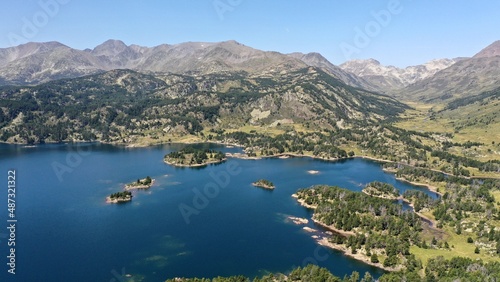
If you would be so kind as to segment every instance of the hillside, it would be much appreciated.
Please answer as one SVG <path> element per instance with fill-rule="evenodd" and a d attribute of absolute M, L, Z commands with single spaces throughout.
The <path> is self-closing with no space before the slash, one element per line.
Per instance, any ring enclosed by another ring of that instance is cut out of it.
<path fill-rule="evenodd" d="M 500 86 L 500 80 L 497 79 L 500 75 L 500 60 L 499 41 L 497 41 L 482 50 L 471 58 L 466 58 L 459 61 L 449 67 L 438 72 L 432 76 L 417 82 L 401 90 L 396 97 L 407 100 L 418 101 L 429 103 L 445 103 L 449 102 L 455 98 L 461 98 L 477 94 L 486 91 L 490 91 Z"/>
<path fill-rule="evenodd" d="M 434 119 L 445 119 L 454 121 L 454 127 L 456 131 L 466 128 L 471 128 L 486 127 L 490 125 L 500 124 L 500 87 L 491 91 L 487 91 L 476 95 L 456 99 L 447 104 L 444 108 L 431 117 Z"/>
<path fill-rule="evenodd" d="M 324 129 L 351 126 L 359 123 L 370 124 L 396 116 L 405 110 L 406 106 L 389 97 L 350 87 L 320 69 L 309 67 L 294 71 L 248 75 L 244 73 L 225 73 L 201 75 L 149 75 L 129 70 L 115 70 L 100 74 L 71 79 L 58 80 L 32 87 L 0 87 L 0 140 L 10 142 L 33 143 L 48 141 L 83 140 L 99 140 L 109 142 L 133 143 L 138 139 L 146 137 L 158 140 L 167 135 L 196 135 L 206 128 L 237 128 L 247 125 L 275 127 L 284 124 L 301 124 L 311 128 Z"/>
<path fill-rule="evenodd" d="M 486 91 L 481 93 L 460 98 L 452 99 L 447 103 L 438 104 L 422 103 L 408 103 L 414 108 L 401 115 L 402 119 L 394 125 L 407 130 L 422 132 L 438 132 L 448 136 L 440 138 L 443 143 L 443 148 L 455 154 L 469 157 L 484 161 L 491 160 L 498 160 L 500 156 L 499 142 L 500 138 L 500 88 L 496 88 L 491 91 Z"/>

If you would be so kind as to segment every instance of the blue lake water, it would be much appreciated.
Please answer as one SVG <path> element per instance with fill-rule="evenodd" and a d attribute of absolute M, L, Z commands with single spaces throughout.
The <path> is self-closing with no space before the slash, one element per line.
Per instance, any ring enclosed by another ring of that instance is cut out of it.
<path fill-rule="evenodd" d="M 163 163 L 163 156 L 170 151 L 180 149 L 183 145 L 167 145 L 144 148 L 127 148 L 101 144 L 64 144 L 29 147 L 0 144 L 0 232 L 0 281 L 142 281 L 161 281 L 175 277 L 208 277 L 233 275 L 260 276 L 270 272 L 284 272 L 311 262 L 327 268 L 340 277 L 353 271 L 368 272 L 377 277 L 384 272 L 344 256 L 339 252 L 320 247 L 302 225 L 295 225 L 287 220 L 288 216 L 311 218 L 312 212 L 298 205 L 291 195 L 299 189 L 318 184 L 338 185 L 359 192 L 366 183 L 376 180 L 392 184 L 403 192 L 407 189 L 424 189 L 395 180 L 393 175 L 383 172 L 379 163 L 360 159 L 332 162 L 303 158 L 250 160 L 230 159 L 225 163 L 196 169 L 171 167 Z M 10 168 L 17 170 L 16 214 L 16 276 L 7 274 L 7 189 L 7 172 Z M 117 205 L 105 204 L 105 197 L 111 193 L 121 191 L 124 185 L 147 175 L 157 180 L 155 185 L 147 191 L 134 191 L 133 202 Z M 254 187 L 250 183 L 261 178 L 270 179 L 276 186 L 274 192 Z M 228 148 L 216 145 L 201 145 L 228 152 L 239 152 L 240 148 Z M 122 279 L 121 274 L 132 274 L 131 280 Z M 318 170 L 319 174 L 308 174 L 307 170 Z M 309 222 L 310 227 L 320 229 Z"/>

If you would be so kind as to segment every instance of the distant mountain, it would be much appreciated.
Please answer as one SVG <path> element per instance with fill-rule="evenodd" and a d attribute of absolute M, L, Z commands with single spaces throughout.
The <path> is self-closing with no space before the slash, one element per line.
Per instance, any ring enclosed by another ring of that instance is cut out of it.
<path fill-rule="evenodd" d="M 130 70 L 114 70 L 99 74 L 70 79 L 57 80 L 34 86 L 0 86 L 0 141 L 33 143 L 48 141 L 79 140 L 96 140 L 128 143 L 143 137 L 157 139 L 168 134 L 199 134 L 204 128 L 229 129 L 249 125 L 268 127 L 298 123 L 311 128 L 332 130 L 338 127 L 357 125 L 362 126 L 379 123 L 403 112 L 408 107 L 389 97 L 351 87 L 321 69 L 307 66 L 296 70 L 281 71 L 279 75 L 257 74 L 245 76 L 237 72 L 188 75 L 168 74 L 145 74 Z"/>
<path fill-rule="evenodd" d="M 286 55 L 276 52 L 268 52 L 259 50 L 246 46 L 235 41 L 229 41 L 213 43 L 199 42 L 189 42 L 172 45 L 164 44 L 153 47 L 146 47 L 135 45 L 127 45 L 119 40 L 108 40 L 92 49 L 77 50 L 57 42 L 37 43 L 29 43 L 10 48 L 0 49 L 0 85 L 10 84 L 19 85 L 35 85 L 41 83 L 63 78 L 72 78 L 90 74 L 99 73 L 115 69 L 129 69 L 144 72 L 188 74 L 206 74 L 222 72 L 245 72 L 250 74 L 273 73 L 303 68 L 307 66 L 319 67 L 349 85 L 377 91 L 378 87 L 361 78 L 334 65 L 318 53 L 294 53 Z"/>
<path fill-rule="evenodd" d="M 368 82 L 369 88 L 382 92 L 389 93 L 393 93 L 409 85 L 422 80 L 433 75 L 439 71 L 452 65 L 458 60 L 454 59 L 441 59 L 431 61 L 422 65 L 412 66 L 403 69 L 392 66 L 384 66 L 379 61 L 372 59 L 366 60 L 354 60 L 346 62 L 340 65 L 343 70 L 352 73 Z"/>
<path fill-rule="evenodd" d="M 340 79 L 349 85 L 359 87 L 366 89 L 372 90 L 376 89 L 376 86 L 371 84 L 367 81 L 351 72 L 343 70 L 342 68 L 333 64 L 320 54 L 314 52 L 305 54 L 303 53 L 297 52 L 295 53 L 288 54 L 288 56 L 298 59 L 310 66 L 320 68 Z"/>
<path fill-rule="evenodd" d="M 92 49 L 78 50 L 57 42 L 29 43 L 9 48 L 0 49 L 0 85 L 34 85 L 64 78 L 72 78 L 119 69 L 129 69 L 145 73 L 199 75 L 233 73 L 241 73 L 246 75 L 273 76 L 311 66 L 323 70 L 348 85 L 382 93 L 386 93 L 404 100 L 417 100 L 431 102 L 463 97 L 465 95 L 474 95 L 500 86 L 500 41 L 495 42 L 470 58 L 444 59 L 434 60 L 427 63 L 402 69 L 392 66 L 384 66 L 374 59 L 350 61 L 336 67 L 319 53 L 299 53 L 283 54 L 275 52 L 257 50 L 234 41 L 209 43 L 199 42 L 189 42 L 172 45 L 164 44 L 153 47 L 147 47 L 135 45 L 127 45 L 118 40 L 109 40 Z"/>
<path fill-rule="evenodd" d="M 0 67 L 3 67 L 9 63 L 38 53 L 43 52 L 49 51 L 59 47 L 67 47 L 60 43 L 56 42 L 38 43 L 29 43 L 10 48 L 6 48 L 0 49 Z"/>
<path fill-rule="evenodd" d="M 482 50 L 471 58 L 467 58 L 460 60 L 449 67 L 438 72 L 434 75 L 410 85 L 401 91 L 398 96 L 407 99 L 428 102 L 446 102 L 450 101 L 454 98 L 460 98 L 481 93 L 495 89 L 500 86 L 500 41 L 497 41 Z"/>
<path fill-rule="evenodd" d="M 125 45 L 122 41 L 116 40 L 109 40 L 99 45 L 92 50 L 86 50 L 92 55 L 99 59 L 102 68 L 109 69 L 125 68 L 129 68 L 133 67 L 133 62 L 139 59 L 149 48 L 145 47 L 133 46 L 129 46 Z"/>
<path fill-rule="evenodd" d="M 6 84 L 29 84 L 68 77 L 75 77 L 100 72 L 105 69 L 99 59 L 85 52 L 77 50 L 56 42 L 49 42 L 47 43 L 29 43 L 10 48 L 0 49 L 0 77 Z"/>
<path fill-rule="evenodd" d="M 120 40 L 109 40 L 91 50 L 77 50 L 56 42 L 40 43 L 30 43 L 10 48 L 0 49 L 0 82 L 20 85 L 41 83 L 60 78 L 69 78 L 111 70 L 127 68 L 139 71 L 174 73 L 192 73 L 205 74 L 230 71 L 235 72 L 259 73 L 266 72 L 277 73 L 284 70 L 290 70 L 302 68 L 308 66 L 303 61 L 277 52 L 266 52 L 248 47 L 235 41 L 230 41 L 215 43 L 191 42 L 172 45 L 163 44 L 152 48 L 133 45 L 127 46 Z"/>
<path fill-rule="evenodd" d="M 306 67 L 304 63 L 296 59 L 289 57 L 277 52 L 267 52 L 251 48 L 235 41 L 227 41 L 218 43 L 209 43 L 191 42 L 174 45 L 163 45 L 150 49 L 150 51 L 145 53 L 142 61 L 138 62 L 132 69 L 147 71 L 181 73 L 195 73 L 204 74 L 230 71 L 234 72 L 243 71 L 250 73 L 273 72 L 279 72 L 285 70 L 291 70 Z"/>
<path fill-rule="evenodd" d="M 473 58 L 489 57 L 500 56 L 500 40 L 498 40 L 496 41 L 485 48 L 475 55 L 474 56 Z"/>

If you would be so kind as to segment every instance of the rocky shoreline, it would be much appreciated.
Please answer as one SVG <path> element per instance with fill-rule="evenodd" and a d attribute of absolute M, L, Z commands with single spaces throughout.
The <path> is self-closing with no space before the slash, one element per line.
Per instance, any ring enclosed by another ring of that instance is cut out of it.
<path fill-rule="evenodd" d="M 402 269 L 402 266 L 394 267 L 384 267 L 382 263 L 373 263 L 370 258 L 364 254 L 360 253 L 352 254 L 346 246 L 342 244 L 337 244 L 330 241 L 327 236 L 319 236 L 315 234 L 312 236 L 318 244 L 328 248 L 334 249 L 342 252 L 346 256 L 347 256 L 364 263 L 387 271 L 398 271 Z M 355 235 L 355 232 L 338 229 L 333 226 L 329 226 L 313 218 L 312 217 L 312 221 L 317 225 L 329 231 L 323 232 L 331 235 L 330 231 L 331 232 L 347 237 Z M 305 204 L 303 200 L 297 199 L 297 195 L 293 193 L 292 197 L 296 198 L 299 203 L 303 206 L 307 208 L 315 208 L 317 207 Z M 307 232 L 314 233 L 321 232 L 316 230 L 309 227 L 302 228 Z M 303 224 L 302 221 L 293 222 L 296 224 Z"/>
<path fill-rule="evenodd" d="M 129 184 L 125 185 L 125 190 L 143 189 L 148 189 L 155 184 L 155 179 L 151 179 L 151 183 L 147 185 L 144 184 L 138 185 Z"/>
<path fill-rule="evenodd" d="M 253 182 L 252 185 L 256 187 L 263 188 L 269 190 L 274 190 L 275 188 L 275 186 L 273 184 L 269 185 L 265 183 L 260 180 L 259 181 Z"/>
<path fill-rule="evenodd" d="M 131 192 L 127 191 L 122 191 L 124 192 L 119 192 L 111 194 L 110 196 L 106 197 L 106 203 L 114 204 L 127 202 L 131 201 L 133 196 L 132 196 Z"/>
<path fill-rule="evenodd" d="M 106 203 L 116 204 L 119 203 L 123 203 L 131 201 L 132 200 L 131 196 L 130 198 L 112 198 L 109 196 L 107 197 L 106 198 Z"/>
<path fill-rule="evenodd" d="M 164 163 L 177 167 L 201 167 L 206 166 L 212 164 L 217 164 L 225 162 L 227 159 L 228 158 L 223 158 L 223 159 L 219 161 L 220 160 L 204 162 L 201 164 L 193 164 L 189 165 L 185 164 L 181 164 L 173 162 L 166 160 L 164 160 Z"/>
<path fill-rule="evenodd" d="M 396 177 L 397 180 L 407 183 L 417 186 L 425 187 L 430 191 L 435 193 L 441 196 L 443 196 L 443 193 L 439 192 L 437 188 L 437 187 L 427 184 L 423 183 L 415 182 L 404 179 L 406 178 Z"/>
<path fill-rule="evenodd" d="M 394 267 L 384 267 L 382 263 L 375 263 L 371 262 L 370 258 L 363 254 L 359 253 L 354 254 L 350 253 L 348 248 L 347 248 L 343 245 L 333 243 L 329 241 L 327 237 L 320 237 L 320 238 L 316 240 L 318 244 L 333 249 L 340 251 L 346 256 L 350 257 L 354 259 L 375 267 L 388 271 L 398 271 L 402 269 L 402 267 L 401 266 L 393 268 Z"/>
<path fill-rule="evenodd" d="M 295 198 L 300 205 L 309 209 L 316 209 L 317 207 L 317 205 L 310 205 L 304 202 L 306 201 L 302 199 L 299 199 L 297 194 L 292 194 L 292 197 Z"/>
<path fill-rule="evenodd" d="M 393 267 L 384 267 L 382 263 L 375 263 L 371 262 L 371 258 L 362 253 L 358 253 L 354 254 L 350 253 L 348 248 L 342 244 L 337 244 L 330 241 L 326 235 L 331 235 L 334 233 L 338 234 L 342 236 L 347 237 L 355 235 L 355 232 L 350 231 L 346 231 L 338 229 L 333 226 L 329 226 L 313 218 L 312 217 L 312 221 L 317 225 L 329 231 L 322 231 L 305 226 L 302 228 L 306 232 L 314 234 L 310 236 L 317 241 L 317 243 L 325 247 L 337 250 L 341 252 L 345 255 L 354 259 L 360 261 L 364 263 L 387 271 L 396 271 L 401 270 L 401 267 L 391 268 Z M 304 225 L 308 223 L 308 220 L 305 218 L 300 218 L 289 216 L 287 219 L 298 225 Z M 297 195 L 293 193 L 292 197 L 296 198 L 299 203 L 303 206 L 309 208 L 315 208 L 317 207 L 305 204 L 303 200 L 297 199 Z"/>

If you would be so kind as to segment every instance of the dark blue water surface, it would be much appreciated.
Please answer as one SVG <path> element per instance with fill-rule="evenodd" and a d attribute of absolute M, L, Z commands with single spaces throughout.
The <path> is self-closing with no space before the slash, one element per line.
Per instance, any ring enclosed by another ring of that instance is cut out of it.
<path fill-rule="evenodd" d="M 317 184 L 335 185 L 359 192 L 366 183 L 376 180 L 391 183 L 403 192 L 407 189 L 423 189 L 395 180 L 393 175 L 384 173 L 378 163 L 360 159 L 335 162 L 328 162 L 305 158 L 249 160 L 231 159 L 224 163 L 196 169 L 172 167 L 163 163 L 163 155 L 184 145 L 167 145 L 145 148 L 126 148 L 95 143 L 79 144 L 41 145 L 34 147 L 0 144 L 0 281 L 141 281 L 161 281 L 175 277 L 208 277 L 233 275 L 260 276 L 270 272 L 285 272 L 310 262 L 326 267 L 340 277 L 353 271 L 368 272 L 377 277 L 384 272 L 344 256 L 338 252 L 321 247 L 302 226 L 291 223 L 285 219 L 289 216 L 310 218 L 313 213 L 297 204 L 291 195 L 299 189 Z M 10 168 L 17 170 L 16 214 L 16 276 L 7 274 L 7 191 L 7 172 Z M 111 193 L 121 191 L 124 184 L 146 176 L 156 179 L 155 185 L 147 191 L 135 191 L 133 202 L 117 205 L 105 204 L 105 197 Z M 276 186 L 274 192 L 253 187 L 250 183 L 262 177 L 271 180 Z M 227 152 L 239 152 L 240 148 L 227 148 L 216 145 L 205 145 Z M 131 280 L 120 278 L 122 274 L 132 274 Z M 308 169 L 320 171 L 317 175 L 307 174 Z M 311 227 L 319 229 L 310 222 Z"/>

